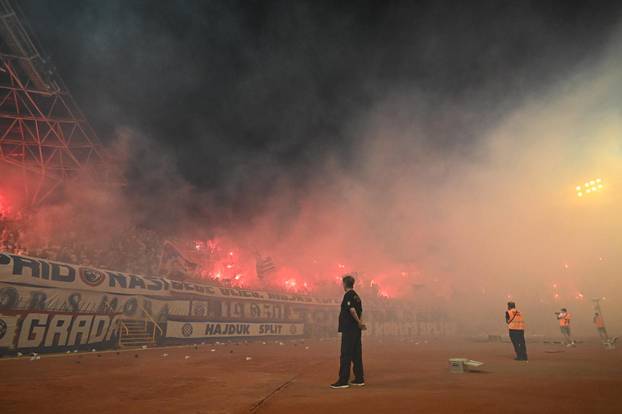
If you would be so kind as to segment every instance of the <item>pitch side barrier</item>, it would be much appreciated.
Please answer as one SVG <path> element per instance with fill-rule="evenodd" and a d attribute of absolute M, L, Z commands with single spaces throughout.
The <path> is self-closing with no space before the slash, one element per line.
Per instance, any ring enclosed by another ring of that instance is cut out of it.
<path fill-rule="evenodd" d="M 104 349 L 116 346 L 123 321 L 134 320 L 152 321 L 158 324 L 157 343 L 163 345 L 232 339 L 272 337 L 283 338 L 336 336 L 339 299 L 212 286 L 186 281 L 176 281 L 160 277 L 148 277 L 0 252 L 0 353 L 63 351 L 82 349 Z M 369 328 L 368 335 L 381 336 L 419 335 L 440 330 L 424 328 L 421 316 L 400 314 L 399 306 L 377 305 L 366 306 L 366 317 Z"/>

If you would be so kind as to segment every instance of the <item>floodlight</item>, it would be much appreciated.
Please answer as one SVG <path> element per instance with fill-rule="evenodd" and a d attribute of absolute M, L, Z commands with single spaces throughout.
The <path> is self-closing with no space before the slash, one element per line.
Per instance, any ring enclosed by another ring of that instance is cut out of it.
<path fill-rule="evenodd" d="M 604 189 L 603 181 L 602 178 L 597 178 L 585 182 L 582 187 L 580 184 L 575 187 L 577 197 L 582 197 L 585 195 L 591 194 L 599 192 Z"/>

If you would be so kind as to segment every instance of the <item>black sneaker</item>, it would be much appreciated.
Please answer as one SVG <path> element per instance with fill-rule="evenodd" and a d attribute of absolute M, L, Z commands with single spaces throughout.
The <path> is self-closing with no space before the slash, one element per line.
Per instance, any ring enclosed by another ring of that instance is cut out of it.
<path fill-rule="evenodd" d="M 331 384 L 330 387 L 334 389 L 347 388 L 349 388 L 350 385 L 346 382 L 344 382 L 338 381 L 338 382 Z"/>
<path fill-rule="evenodd" d="M 353 381 L 352 381 L 348 384 L 355 386 L 365 386 L 365 384 L 364 380 L 355 380 Z"/>

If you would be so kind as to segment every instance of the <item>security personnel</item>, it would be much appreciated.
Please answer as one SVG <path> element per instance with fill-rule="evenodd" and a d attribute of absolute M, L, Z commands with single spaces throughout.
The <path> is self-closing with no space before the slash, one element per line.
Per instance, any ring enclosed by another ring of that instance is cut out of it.
<path fill-rule="evenodd" d="M 522 314 L 517 310 L 514 302 L 507 302 L 507 310 L 505 314 L 506 323 L 509 330 L 509 335 L 515 350 L 516 356 L 515 360 L 528 361 L 525 339 L 524 333 L 525 327 L 525 323 Z"/>
<path fill-rule="evenodd" d="M 608 335 L 605 327 L 604 320 L 602 316 L 599 312 L 595 312 L 593 319 L 593 321 L 597 329 L 599 336 L 602 340 L 608 340 Z"/>
<path fill-rule="evenodd" d="M 361 386 L 365 386 L 362 356 L 362 349 L 361 334 L 366 328 L 362 321 L 362 306 L 361 299 L 353 289 L 355 281 L 354 277 L 347 275 L 342 278 L 343 287 L 345 292 L 341 305 L 338 330 L 342 334 L 339 377 L 338 381 L 331 385 L 331 388 L 347 388 L 351 385 Z M 352 364 L 355 378 L 353 382 L 349 382 L 351 366 Z"/>
<path fill-rule="evenodd" d="M 559 321 L 560 326 L 560 330 L 564 338 L 564 343 L 568 346 L 575 346 L 575 341 L 571 337 L 570 325 L 571 319 L 571 315 L 566 308 L 561 308 L 560 312 L 556 312 L 557 318 Z"/>

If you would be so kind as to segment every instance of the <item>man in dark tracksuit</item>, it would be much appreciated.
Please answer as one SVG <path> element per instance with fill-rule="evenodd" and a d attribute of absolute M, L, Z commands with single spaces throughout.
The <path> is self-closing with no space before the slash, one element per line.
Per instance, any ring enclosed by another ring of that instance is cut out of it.
<path fill-rule="evenodd" d="M 330 386 L 333 388 L 347 388 L 351 385 L 364 386 L 364 377 L 362 357 L 362 349 L 361 334 L 366 328 L 362 321 L 362 304 L 360 298 L 353 289 L 355 281 L 353 277 L 348 275 L 342 279 L 345 292 L 341 306 L 338 331 L 342 334 L 340 363 L 339 380 Z M 352 363 L 355 377 L 354 381 L 349 382 L 351 365 Z"/>

